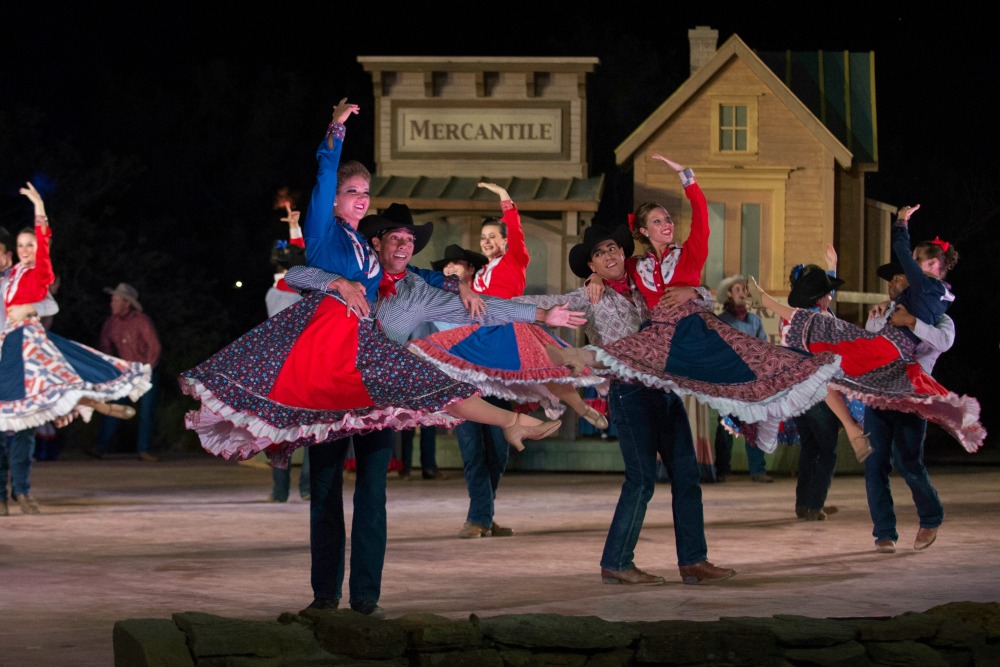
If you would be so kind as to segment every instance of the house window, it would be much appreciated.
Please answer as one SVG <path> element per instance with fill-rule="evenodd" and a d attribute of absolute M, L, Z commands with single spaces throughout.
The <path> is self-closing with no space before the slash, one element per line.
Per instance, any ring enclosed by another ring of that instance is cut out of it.
<path fill-rule="evenodd" d="M 712 133 L 711 140 L 712 152 L 717 158 L 744 158 L 757 155 L 757 121 L 758 113 L 756 97 L 714 99 L 711 125 Z"/>
<path fill-rule="evenodd" d="M 738 151 L 745 152 L 747 148 L 747 140 L 748 128 L 747 124 L 748 112 L 746 105 L 724 105 L 719 105 L 719 143 L 720 151 Z"/>

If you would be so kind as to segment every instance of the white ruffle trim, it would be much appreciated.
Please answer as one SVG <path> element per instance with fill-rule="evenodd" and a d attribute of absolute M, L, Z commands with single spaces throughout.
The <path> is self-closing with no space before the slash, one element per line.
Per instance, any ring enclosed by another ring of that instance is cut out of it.
<path fill-rule="evenodd" d="M 82 397 L 101 402 L 110 402 L 127 396 L 133 403 L 151 388 L 151 367 L 147 364 L 142 364 L 141 375 L 122 377 L 112 381 L 88 388 L 69 388 L 61 389 L 58 399 L 44 407 L 16 416 L 0 416 L 0 431 L 18 431 L 37 427 L 65 416 L 76 410 L 84 422 L 89 422 L 93 412 L 93 408 L 77 405 Z"/>
<path fill-rule="evenodd" d="M 543 380 L 500 380 L 485 372 L 452 366 L 427 354 L 417 346 L 407 346 L 408 350 L 432 364 L 442 372 L 453 379 L 473 385 L 485 395 L 511 401 L 518 404 L 529 403 L 539 403 L 549 419 L 556 419 L 565 412 L 566 406 L 544 385 L 549 382 L 570 385 L 577 388 L 598 387 L 607 383 L 607 379 L 593 374 L 578 377 L 568 376 Z"/>
<path fill-rule="evenodd" d="M 601 348 L 594 346 L 585 346 L 595 352 L 597 360 L 609 368 L 615 376 L 640 382 L 648 387 L 670 391 L 682 396 L 691 396 L 702 403 L 716 409 L 721 414 L 734 416 L 747 423 L 778 421 L 802 414 L 815 404 L 824 400 L 827 394 L 827 383 L 843 375 L 839 355 L 833 355 L 836 361 L 821 366 L 811 376 L 794 386 L 759 401 L 747 402 L 724 397 L 706 395 L 678 385 L 657 376 L 638 372 L 624 364 Z"/>
<path fill-rule="evenodd" d="M 363 415 L 348 412 L 340 419 L 334 422 L 306 424 L 283 428 L 276 427 L 257 417 L 240 412 L 215 397 L 200 381 L 182 378 L 182 386 L 185 393 L 201 402 L 201 408 L 185 414 L 185 426 L 198 434 L 202 447 L 210 453 L 228 460 L 235 458 L 245 460 L 275 444 L 289 443 L 305 438 L 312 439 L 315 444 L 336 437 L 347 437 L 385 428 L 401 430 L 423 425 L 451 428 L 465 421 L 442 411 L 430 412 L 397 408 L 375 409 Z"/>

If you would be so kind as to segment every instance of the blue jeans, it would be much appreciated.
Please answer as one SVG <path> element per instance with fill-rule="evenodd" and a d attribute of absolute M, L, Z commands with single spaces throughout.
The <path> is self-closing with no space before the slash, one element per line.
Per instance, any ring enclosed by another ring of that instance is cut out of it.
<path fill-rule="evenodd" d="M 717 476 L 730 475 L 733 443 L 734 437 L 722 426 L 721 419 L 716 431 L 714 444 L 715 452 L 715 464 Z M 758 448 L 750 444 L 744 438 L 749 473 L 753 476 L 764 474 L 766 470 L 766 460 L 763 452 Z"/>
<path fill-rule="evenodd" d="M 291 479 L 291 464 L 287 469 L 272 468 L 272 477 L 273 481 L 272 494 L 273 501 L 284 502 L 289 498 Z M 299 493 L 302 498 L 310 497 L 310 447 L 304 448 L 299 480 Z"/>
<path fill-rule="evenodd" d="M 136 452 L 140 454 L 149 452 L 153 437 L 155 426 L 155 411 L 158 386 L 158 372 L 154 369 L 151 378 L 151 387 L 139 400 L 137 406 L 138 431 Z M 121 420 L 112 417 L 102 416 L 101 425 L 96 442 L 96 450 L 101 453 L 105 453 L 109 451 L 111 443 L 119 428 Z M 114 402 L 127 405 L 132 402 L 124 398 Z"/>
<path fill-rule="evenodd" d="M 357 472 L 353 502 L 349 591 L 349 601 L 352 607 L 370 603 L 376 605 L 380 597 L 381 580 L 386 548 L 386 477 L 394 443 L 394 432 L 386 429 L 353 438 Z M 341 600 L 345 566 L 346 539 L 343 496 L 343 476 L 344 464 L 352 439 L 346 438 L 310 446 L 310 479 L 311 483 L 310 512 L 311 581 L 315 599 Z"/>
<path fill-rule="evenodd" d="M 682 401 L 677 395 L 636 384 L 613 382 L 610 388 L 609 399 L 610 414 L 618 432 L 619 445 L 625 464 L 625 478 L 606 541 L 601 561 L 601 568 L 618 571 L 634 568 L 634 549 L 640 534 L 648 502 L 653 496 L 656 480 L 656 461 L 658 452 L 666 466 L 671 483 L 672 509 L 676 548 L 679 566 L 693 565 L 707 559 L 707 547 L 705 535 L 700 473 L 689 423 Z"/>
<path fill-rule="evenodd" d="M 883 539 L 898 540 L 894 507 L 889 480 L 889 472 L 894 467 L 910 489 L 919 519 L 919 525 L 923 528 L 934 528 L 940 526 L 944 517 L 944 508 L 931 482 L 923 460 L 923 448 L 927 421 L 914 414 L 865 407 L 864 424 L 874 451 L 865 462 L 865 482 L 870 513 L 873 523 L 873 535 L 876 541 Z"/>
<path fill-rule="evenodd" d="M 436 426 L 420 426 L 420 445 L 421 469 L 424 474 L 431 474 L 437 471 L 436 456 Z M 404 472 L 410 472 L 412 468 L 414 429 L 408 429 L 400 432 L 401 436 L 401 457 Z"/>
<path fill-rule="evenodd" d="M 6 493 L 8 474 L 10 479 L 12 496 L 30 494 L 30 475 L 35 447 L 35 434 L 37 429 L 29 428 L 6 436 L 0 448 L 0 478 L 3 484 L 3 493 Z"/>
<path fill-rule="evenodd" d="M 796 488 L 796 507 L 800 506 L 810 510 L 817 511 L 823 508 L 833 479 L 837 456 L 836 451 L 840 426 L 839 420 L 826 404 L 821 402 L 815 405 L 805 413 L 793 418 L 800 437 L 800 448 L 799 467 Z"/>
<path fill-rule="evenodd" d="M 489 528 L 493 525 L 496 492 L 509 460 L 509 445 L 504 438 L 501 427 L 484 425 L 475 422 L 465 421 L 454 429 L 462 458 L 464 472 L 470 503 L 466 521 Z M 509 401 L 485 396 L 484 400 L 499 407 L 510 409 Z"/>

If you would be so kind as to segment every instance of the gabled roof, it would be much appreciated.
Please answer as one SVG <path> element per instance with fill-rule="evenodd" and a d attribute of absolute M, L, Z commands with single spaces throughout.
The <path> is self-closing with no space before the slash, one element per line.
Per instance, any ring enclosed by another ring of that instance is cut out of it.
<path fill-rule="evenodd" d="M 627 162 L 669 119 L 676 112 L 686 103 L 700 92 L 712 77 L 731 59 L 738 58 L 744 62 L 771 91 L 831 153 L 843 168 L 848 169 L 852 166 L 852 154 L 838 139 L 786 85 L 735 33 L 718 49 L 713 57 L 693 74 L 628 137 L 615 150 L 616 164 L 621 165 Z"/>
<path fill-rule="evenodd" d="M 521 211 L 577 211 L 596 212 L 603 189 L 604 179 L 602 175 L 590 178 L 526 178 L 510 177 L 496 178 L 404 176 L 374 176 L 371 183 L 371 207 L 381 209 L 394 202 L 404 203 L 412 209 L 484 211 L 496 211 L 498 206 L 497 195 L 476 185 L 482 181 L 496 183 L 507 190 L 512 199 Z"/>

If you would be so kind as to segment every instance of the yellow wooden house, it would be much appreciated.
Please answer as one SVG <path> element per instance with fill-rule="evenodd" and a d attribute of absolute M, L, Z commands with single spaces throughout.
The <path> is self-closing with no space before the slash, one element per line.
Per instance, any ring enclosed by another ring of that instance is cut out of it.
<path fill-rule="evenodd" d="M 713 289 L 724 276 L 740 273 L 755 275 L 763 287 L 776 295 L 787 294 L 789 269 L 800 262 L 824 265 L 826 243 L 833 243 L 839 255 L 838 275 L 846 280 L 844 297 L 853 292 L 882 291 L 874 275 L 875 266 L 888 259 L 888 223 L 892 209 L 865 198 L 865 174 L 878 169 L 873 54 L 840 52 L 756 53 L 735 34 L 716 49 L 718 33 L 710 28 L 698 27 L 690 31 L 692 75 L 616 148 L 618 166 L 633 169 L 634 206 L 652 200 L 665 205 L 679 223 L 679 238 L 686 237 L 691 214 L 676 174 L 649 156 L 655 151 L 693 168 L 710 205 L 710 254 L 702 280 Z"/>

